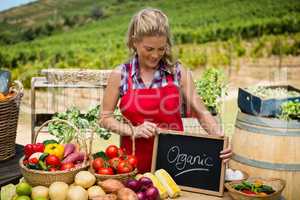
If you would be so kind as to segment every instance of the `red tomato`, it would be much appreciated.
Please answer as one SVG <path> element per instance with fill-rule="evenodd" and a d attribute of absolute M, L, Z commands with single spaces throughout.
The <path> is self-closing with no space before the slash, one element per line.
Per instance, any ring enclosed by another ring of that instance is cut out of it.
<path fill-rule="evenodd" d="M 53 155 L 48 155 L 45 160 L 46 161 L 46 165 L 55 166 L 59 166 L 61 165 L 61 161 L 60 160 L 57 156 Z"/>
<path fill-rule="evenodd" d="M 29 164 L 38 164 L 39 160 L 35 157 L 34 157 L 32 158 L 31 158 L 28 160 Z"/>
<path fill-rule="evenodd" d="M 23 165 L 27 165 L 29 163 L 27 159 L 24 159 L 23 161 Z"/>
<path fill-rule="evenodd" d="M 114 145 L 109 145 L 106 149 L 105 154 L 110 158 L 118 157 L 118 147 Z"/>
<path fill-rule="evenodd" d="M 117 172 L 120 174 L 124 173 L 128 173 L 132 171 L 133 169 L 132 165 L 127 161 L 126 160 L 122 160 L 122 162 L 121 160 L 117 168 Z"/>
<path fill-rule="evenodd" d="M 99 157 L 95 159 L 94 158 L 93 164 L 92 164 L 94 169 L 97 170 L 104 166 L 104 162 L 103 158 Z"/>
<path fill-rule="evenodd" d="M 69 162 L 67 163 L 62 164 L 60 170 L 69 170 L 75 167 L 75 165 L 73 163 Z"/>
<path fill-rule="evenodd" d="M 122 159 L 118 157 L 114 157 L 116 158 L 111 158 L 109 161 L 110 168 L 111 166 L 113 169 L 117 169 L 117 168 L 119 164 L 119 163 Z"/>
<path fill-rule="evenodd" d="M 126 152 L 125 148 L 119 148 L 118 151 L 118 157 L 122 158 L 122 159 L 126 156 Z"/>
<path fill-rule="evenodd" d="M 101 169 L 100 167 L 98 171 L 97 169 L 97 173 L 99 174 L 108 175 L 113 175 L 114 173 L 113 169 L 110 167 L 101 167 Z"/>
<path fill-rule="evenodd" d="M 138 161 L 136 156 L 134 155 L 128 155 L 127 157 L 127 161 L 131 164 L 133 168 L 136 168 L 137 166 Z"/>

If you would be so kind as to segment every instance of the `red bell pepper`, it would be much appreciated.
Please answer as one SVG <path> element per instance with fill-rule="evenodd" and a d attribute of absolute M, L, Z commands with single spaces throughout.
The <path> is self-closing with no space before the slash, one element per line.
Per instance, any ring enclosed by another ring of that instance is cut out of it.
<path fill-rule="evenodd" d="M 27 159 L 34 153 L 39 152 L 43 153 L 44 151 L 45 146 L 44 145 L 43 143 L 37 143 L 35 144 L 29 144 L 25 145 L 24 149 L 25 159 Z"/>
<path fill-rule="evenodd" d="M 245 189 L 241 191 L 243 192 L 243 193 L 251 195 L 256 195 L 256 193 L 250 190 Z"/>
<path fill-rule="evenodd" d="M 25 144 L 24 150 L 25 158 L 27 159 L 34 153 L 33 149 L 33 145 L 31 144 L 27 144 L 26 146 Z"/>
<path fill-rule="evenodd" d="M 37 144 L 33 144 L 33 149 L 34 153 L 37 152 L 44 152 L 44 149 L 45 147 L 43 143 L 35 143 Z"/>

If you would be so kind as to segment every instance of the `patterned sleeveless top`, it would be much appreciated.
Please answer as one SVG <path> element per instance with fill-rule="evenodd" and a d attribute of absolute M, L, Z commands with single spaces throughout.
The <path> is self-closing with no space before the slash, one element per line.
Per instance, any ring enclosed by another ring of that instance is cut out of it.
<path fill-rule="evenodd" d="M 166 76 L 170 74 L 172 74 L 171 73 L 161 61 L 159 64 L 159 68 L 155 71 L 153 81 L 148 85 L 145 84 L 140 76 L 139 66 L 137 56 L 135 56 L 128 62 L 130 63 L 123 64 L 119 66 L 121 69 L 121 78 L 120 91 L 120 95 L 121 97 L 127 92 L 128 88 L 128 77 L 130 76 L 132 77 L 133 89 L 155 88 L 163 87 L 167 85 L 167 81 Z M 180 69 L 180 64 L 178 61 L 175 65 L 175 68 L 173 76 L 174 76 L 174 84 L 180 87 L 181 74 Z M 130 75 L 129 73 L 129 68 L 131 63 L 132 65 L 132 70 Z"/>

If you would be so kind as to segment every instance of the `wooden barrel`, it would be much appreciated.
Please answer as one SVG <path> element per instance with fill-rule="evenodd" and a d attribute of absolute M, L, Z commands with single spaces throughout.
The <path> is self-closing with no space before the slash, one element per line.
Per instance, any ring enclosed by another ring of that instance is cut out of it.
<path fill-rule="evenodd" d="M 254 116 L 239 112 L 237 116 L 235 127 L 236 126 L 235 132 L 232 138 L 232 146 L 234 155 L 229 164 L 232 168 L 244 170 L 251 176 L 270 177 L 286 179 L 286 187 L 283 192 L 283 196 L 288 200 L 300 200 L 300 122 L 292 120 L 290 121 L 285 121 L 273 118 L 266 118 Z"/>

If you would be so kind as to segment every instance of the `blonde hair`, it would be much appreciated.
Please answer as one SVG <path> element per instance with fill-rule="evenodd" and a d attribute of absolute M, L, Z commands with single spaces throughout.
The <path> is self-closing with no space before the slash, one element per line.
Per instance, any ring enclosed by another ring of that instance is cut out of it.
<path fill-rule="evenodd" d="M 132 54 L 137 53 L 133 45 L 135 41 L 141 41 L 144 36 L 166 36 L 167 40 L 167 45 L 165 53 L 162 58 L 162 60 L 173 73 L 173 66 L 174 66 L 172 53 L 171 50 L 172 45 L 171 38 L 170 30 L 167 16 L 161 11 L 157 9 L 147 8 L 140 11 L 136 14 L 132 18 L 128 28 L 127 39 L 127 46 Z"/>

